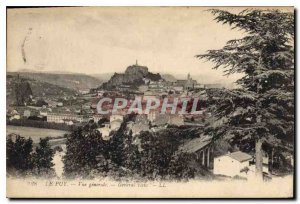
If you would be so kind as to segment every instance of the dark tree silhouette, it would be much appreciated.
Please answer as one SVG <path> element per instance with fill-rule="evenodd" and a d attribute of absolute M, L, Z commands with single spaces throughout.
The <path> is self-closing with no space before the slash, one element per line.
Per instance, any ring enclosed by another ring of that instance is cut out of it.
<path fill-rule="evenodd" d="M 32 156 L 33 161 L 34 169 L 35 174 L 43 176 L 48 175 L 54 175 L 54 171 L 53 167 L 54 165 L 52 161 L 53 160 L 54 152 L 51 148 L 50 144 L 49 143 L 49 138 L 40 138 L 39 146 L 38 146 Z"/>
<path fill-rule="evenodd" d="M 33 149 L 32 140 L 31 138 L 27 139 L 18 135 L 13 135 L 7 139 L 7 151 L 6 149 L 7 155 L 6 154 L 7 169 L 8 173 L 17 173 L 24 174 L 29 170 L 31 170 L 33 166 L 32 161 L 32 156 L 31 154 Z"/>
<path fill-rule="evenodd" d="M 32 90 L 29 82 L 22 78 L 18 77 L 14 83 L 13 92 L 13 93 L 15 100 L 15 104 L 18 106 L 22 106 L 31 101 L 30 96 L 31 94 L 32 96 Z"/>
<path fill-rule="evenodd" d="M 100 171 L 108 171 L 107 167 L 108 163 L 106 162 L 107 156 L 106 150 L 107 146 L 106 141 L 103 140 L 101 135 L 96 128 L 98 126 L 94 123 L 89 123 L 83 127 L 79 127 L 69 135 L 68 134 L 66 145 L 67 150 L 64 159 L 64 172 L 65 176 L 70 177 L 85 177 L 92 176 L 90 175 L 96 171 L 97 174 L 97 169 Z"/>
<path fill-rule="evenodd" d="M 214 116 L 224 121 L 221 126 L 212 127 L 215 136 L 224 138 L 231 141 L 239 141 L 246 140 L 250 138 L 255 140 L 256 158 L 256 170 L 258 177 L 262 177 L 262 143 L 268 143 L 275 147 L 278 146 L 288 148 L 285 142 L 293 143 L 294 133 L 294 13 L 281 12 L 277 10 L 255 10 L 249 9 L 236 14 L 221 10 L 214 9 L 210 11 L 216 16 L 215 20 L 221 23 L 230 25 L 233 29 L 238 29 L 245 32 L 245 37 L 228 41 L 226 45 L 221 49 L 217 50 L 210 50 L 205 54 L 197 55 L 196 57 L 209 60 L 215 64 L 214 69 L 223 68 L 225 75 L 230 75 L 236 73 L 242 73 L 245 75 L 236 83 L 242 88 L 233 90 L 222 90 L 218 100 L 215 104 Z"/>

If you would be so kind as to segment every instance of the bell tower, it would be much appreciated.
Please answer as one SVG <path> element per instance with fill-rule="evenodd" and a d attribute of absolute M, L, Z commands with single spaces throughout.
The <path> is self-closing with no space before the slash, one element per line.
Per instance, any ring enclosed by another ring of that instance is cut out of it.
<path fill-rule="evenodd" d="M 187 78 L 187 80 L 190 80 L 190 73 L 188 73 Z"/>

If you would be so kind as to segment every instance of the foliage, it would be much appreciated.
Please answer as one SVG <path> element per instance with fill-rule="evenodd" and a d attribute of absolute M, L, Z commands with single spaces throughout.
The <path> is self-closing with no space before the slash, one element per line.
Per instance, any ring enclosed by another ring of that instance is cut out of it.
<path fill-rule="evenodd" d="M 54 171 L 53 167 L 54 165 L 52 161 L 53 160 L 54 152 L 51 148 L 49 142 L 49 138 L 40 138 L 39 146 L 38 146 L 32 156 L 32 160 L 33 160 L 35 174 L 40 175 L 54 175 Z"/>
<path fill-rule="evenodd" d="M 224 24 L 229 24 L 234 29 L 238 29 L 244 31 L 246 36 L 241 39 L 230 40 L 222 49 L 216 50 L 209 50 L 207 54 L 197 55 L 198 58 L 211 60 L 215 65 L 214 69 L 223 68 L 225 75 L 230 75 L 236 73 L 243 73 L 245 76 L 236 82 L 242 87 L 234 90 L 220 90 L 221 93 L 215 103 L 214 115 L 216 119 L 225 121 L 223 124 L 215 129 L 215 136 L 224 137 L 232 141 L 251 138 L 255 139 L 259 138 L 274 145 L 281 145 L 281 140 L 292 141 L 294 134 L 294 45 L 294 17 L 293 13 L 281 12 L 277 10 L 245 10 L 237 14 L 233 14 L 222 10 L 214 9 L 210 11 L 216 16 L 215 20 Z"/>
<path fill-rule="evenodd" d="M 44 100 L 40 98 L 40 99 L 37 100 L 36 105 L 37 107 L 41 107 L 45 105 L 46 107 L 48 104 L 48 103 L 44 101 Z"/>
<path fill-rule="evenodd" d="M 122 122 L 121 126 L 115 133 L 112 137 L 110 141 L 110 157 L 113 162 L 118 166 L 123 166 L 124 162 L 126 158 L 126 153 L 124 152 L 125 146 L 125 141 L 129 139 L 129 135 L 126 134 L 127 121 L 126 119 Z"/>
<path fill-rule="evenodd" d="M 90 176 L 93 170 L 108 172 L 109 163 L 105 160 L 108 158 L 106 147 L 107 146 L 106 141 L 103 140 L 101 135 L 96 128 L 98 126 L 94 123 L 89 123 L 83 127 L 79 127 L 69 135 L 68 134 L 66 145 L 67 151 L 64 157 L 64 170 L 65 176 L 70 177 L 86 177 Z"/>
<path fill-rule="evenodd" d="M 168 177 L 169 175 L 171 179 L 173 179 L 177 180 L 194 178 L 195 176 L 195 172 L 197 171 L 190 163 L 193 159 L 194 156 L 190 154 L 186 153 L 180 153 L 178 154 L 173 156 L 171 161 L 170 162 L 168 170 Z"/>
<path fill-rule="evenodd" d="M 33 165 L 32 160 L 32 156 L 31 154 L 33 150 L 32 140 L 31 138 L 27 139 L 18 135 L 16 136 L 12 136 L 8 138 L 6 142 L 7 146 L 6 154 L 7 170 L 9 172 L 17 171 L 18 172 L 23 173 L 31 169 L 32 169 Z"/>
<path fill-rule="evenodd" d="M 128 130 L 127 126 L 127 122 L 131 120 L 134 116 L 130 115 L 126 117 L 118 130 L 112 133 L 112 138 L 108 141 L 104 141 L 96 128 L 97 124 L 90 123 L 83 127 L 80 127 L 69 135 L 67 141 L 67 152 L 64 158 L 64 167 L 65 176 L 71 178 L 80 177 L 91 178 L 99 176 L 104 177 L 108 176 L 115 179 L 119 179 L 133 176 L 137 178 L 157 179 L 161 178 L 168 179 L 169 168 L 175 169 L 177 165 L 182 165 L 182 168 L 176 171 L 183 171 L 176 176 L 178 180 L 181 174 L 185 178 L 189 178 L 193 177 L 193 168 L 184 169 L 187 160 L 182 161 L 174 160 L 174 156 L 179 146 L 184 138 L 189 139 L 193 136 L 185 137 L 186 134 L 190 135 L 192 134 L 197 135 L 197 131 L 185 129 L 181 131 L 177 128 L 171 128 L 154 133 L 144 132 L 137 136 L 141 141 L 139 145 L 133 142 L 132 131 Z"/>
<path fill-rule="evenodd" d="M 7 140 L 7 157 L 6 155 L 7 172 L 12 175 L 17 176 L 30 176 L 28 175 L 37 176 L 54 176 L 55 174 L 53 168 L 53 164 L 52 162 L 54 153 L 49 144 L 47 139 L 41 139 L 39 144 L 33 152 L 33 142 L 31 138 L 27 139 L 18 135 L 12 135 Z"/>
<path fill-rule="evenodd" d="M 18 106 L 22 106 L 31 101 L 30 96 L 31 94 L 32 96 L 32 91 L 29 82 L 22 78 L 20 78 L 18 77 L 14 83 L 13 90 L 13 95 L 15 100 L 15 104 Z"/>
<path fill-rule="evenodd" d="M 128 131 L 130 132 L 126 135 L 124 142 L 124 150 L 123 148 L 125 158 L 123 164 L 125 168 L 130 170 L 132 173 L 137 174 L 140 172 L 141 168 L 141 154 L 139 150 L 137 145 L 133 144 L 133 140 L 132 131 Z"/>
<path fill-rule="evenodd" d="M 142 147 L 141 156 L 141 175 L 148 178 L 153 179 L 160 178 L 164 178 L 167 176 L 170 163 L 174 154 L 178 149 L 182 136 L 178 131 L 176 133 L 175 129 L 167 129 L 154 133 L 146 132 L 142 132 L 140 136 L 141 142 L 141 149 Z"/>
<path fill-rule="evenodd" d="M 242 88 L 231 90 L 219 90 L 218 95 L 212 96 L 213 100 L 213 106 L 211 106 L 215 120 L 213 125 L 208 127 L 207 132 L 213 132 L 216 139 L 222 138 L 233 144 L 239 144 L 247 142 L 251 140 L 267 143 L 276 148 L 283 148 L 287 151 L 292 151 L 289 145 L 285 145 L 287 141 L 292 145 L 294 136 L 294 14 L 277 10 L 248 9 L 236 14 L 221 10 L 215 9 L 210 11 L 216 16 L 215 20 L 224 24 L 228 24 L 234 29 L 238 29 L 245 32 L 244 38 L 231 40 L 221 49 L 217 50 L 209 50 L 206 54 L 198 55 L 196 57 L 209 60 L 215 64 L 214 69 L 223 68 L 225 75 L 229 75 L 242 72 L 244 76 L 236 82 Z M 261 158 L 261 152 L 257 145 L 256 154 L 257 158 Z M 262 170 L 262 165 L 260 160 L 255 164 Z M 266 150 L 270 153 L 271 149 Z"/>

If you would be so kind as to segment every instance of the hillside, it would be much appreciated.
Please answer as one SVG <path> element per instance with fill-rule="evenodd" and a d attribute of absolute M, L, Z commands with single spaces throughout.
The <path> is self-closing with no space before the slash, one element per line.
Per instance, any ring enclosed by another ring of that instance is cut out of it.
<path fill-rule="evenodd" d="M 108 81 L 113 75 L 115 73 L 111 72 L 113 73 L 107 73 L 97 74 L 93 74 L 93 77 L 98 79 L 99 81 L 104 82 Z"/>
<path fill-rule="evenodd" d="M 177 80 L 173 75 L 169 74 L 161 74 L 161 77 L 165 80 L 171 82 L 175 82 Z"/>
<path fill-rule="evenodd" d="M 22 77 L 21 76 L 19 80 L 16 75 L 9 75 L 8 73 L 6 82 L 7 98 L 7 104 L 17 103 L 16 102 L 16 94 L 20 93 L 24 94 L 24 91 L 20 90 L 17 89 L 21 88 L 18 86 L 20 79 L 22 82 L 22 84 L 26 84 L 26 85 L 30 91 L 26 91 L 29 93 L 23 97 L 27 98 L 29 97 L 29 95 L 33 95 L 33 97 L 54 98 L 56 98 L 68 96 L 74 96 L 77 92 L 74 90 L 63 87 L 45 82 L 40 81 L 31 79 L 27 79 Z"/>
<path fill-rule="evenodd" d="M 103 81 L 100 80 L 94 77 L 83 74 L 69 73 L 49 73 L 33 72 L 29 72 L 23 71 L 25 72 L 8 72 L 7 74 L 16 76 L 18 73 L 21 77 L 29 79 L 35 79 L 33 80 L 44 82 L 66 88 L 76 90 L 76 91 L 88 89 L 97 87 L 102 84 Z"/>
<path fill-rule="evenodd" d="M 145 83 L 143 80 L 148 79 L 152 81 L 157 81 L 161 79 L 163 79 L 162 78 L 159 73 L 155 74 L 148 71 L 148 67 L 144 66 L 136 65 L 132 65 L 127 67 L 124 73 L 114 73 L 114 75 L 107 82 L 103 83 L 101 87 L 105 89 L 112 89 L 116 88 L 121 85 L 131 85 L 132 87 L 136 87 L 140 85 Z"/>

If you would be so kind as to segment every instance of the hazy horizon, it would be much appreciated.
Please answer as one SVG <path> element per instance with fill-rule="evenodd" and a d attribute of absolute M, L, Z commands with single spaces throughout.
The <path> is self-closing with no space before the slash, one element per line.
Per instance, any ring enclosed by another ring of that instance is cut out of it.
<path fill-rule="evenodd" d="M 227 25 L 223 25 L 213 20 L 214 16 L 204 7 L 117 7 L 81 7 L 79 8 L 41 8 L 19 9 L 8 9 L 7 14 L 7 71 L 15 71 L 27 69 L 39 72 L 53 72 L 58 71 L 62 72 L 81 73 L 89 75 L 122 72 L 130 65 L 135 64 L 137 59 L 140 65 L 148 66 L 150 72 L 177 75 L 185 75 L 189 73 L 193 76 L 202 76 L 208 81 L 221 81 L 232 82 L 237 80 L 242 75 L 234 75 L 229 77 L 223 76 L 222 70 L 212 70 L 213 64 L 194 57 L 198 54 L 204 54 L 207 50 L 222 48 L 228 40 L 239 38 L 243 36 L 242 32 L 232 29 Z M 234 12 L 240 11 L 244 8 L 230 8 Z"/>

